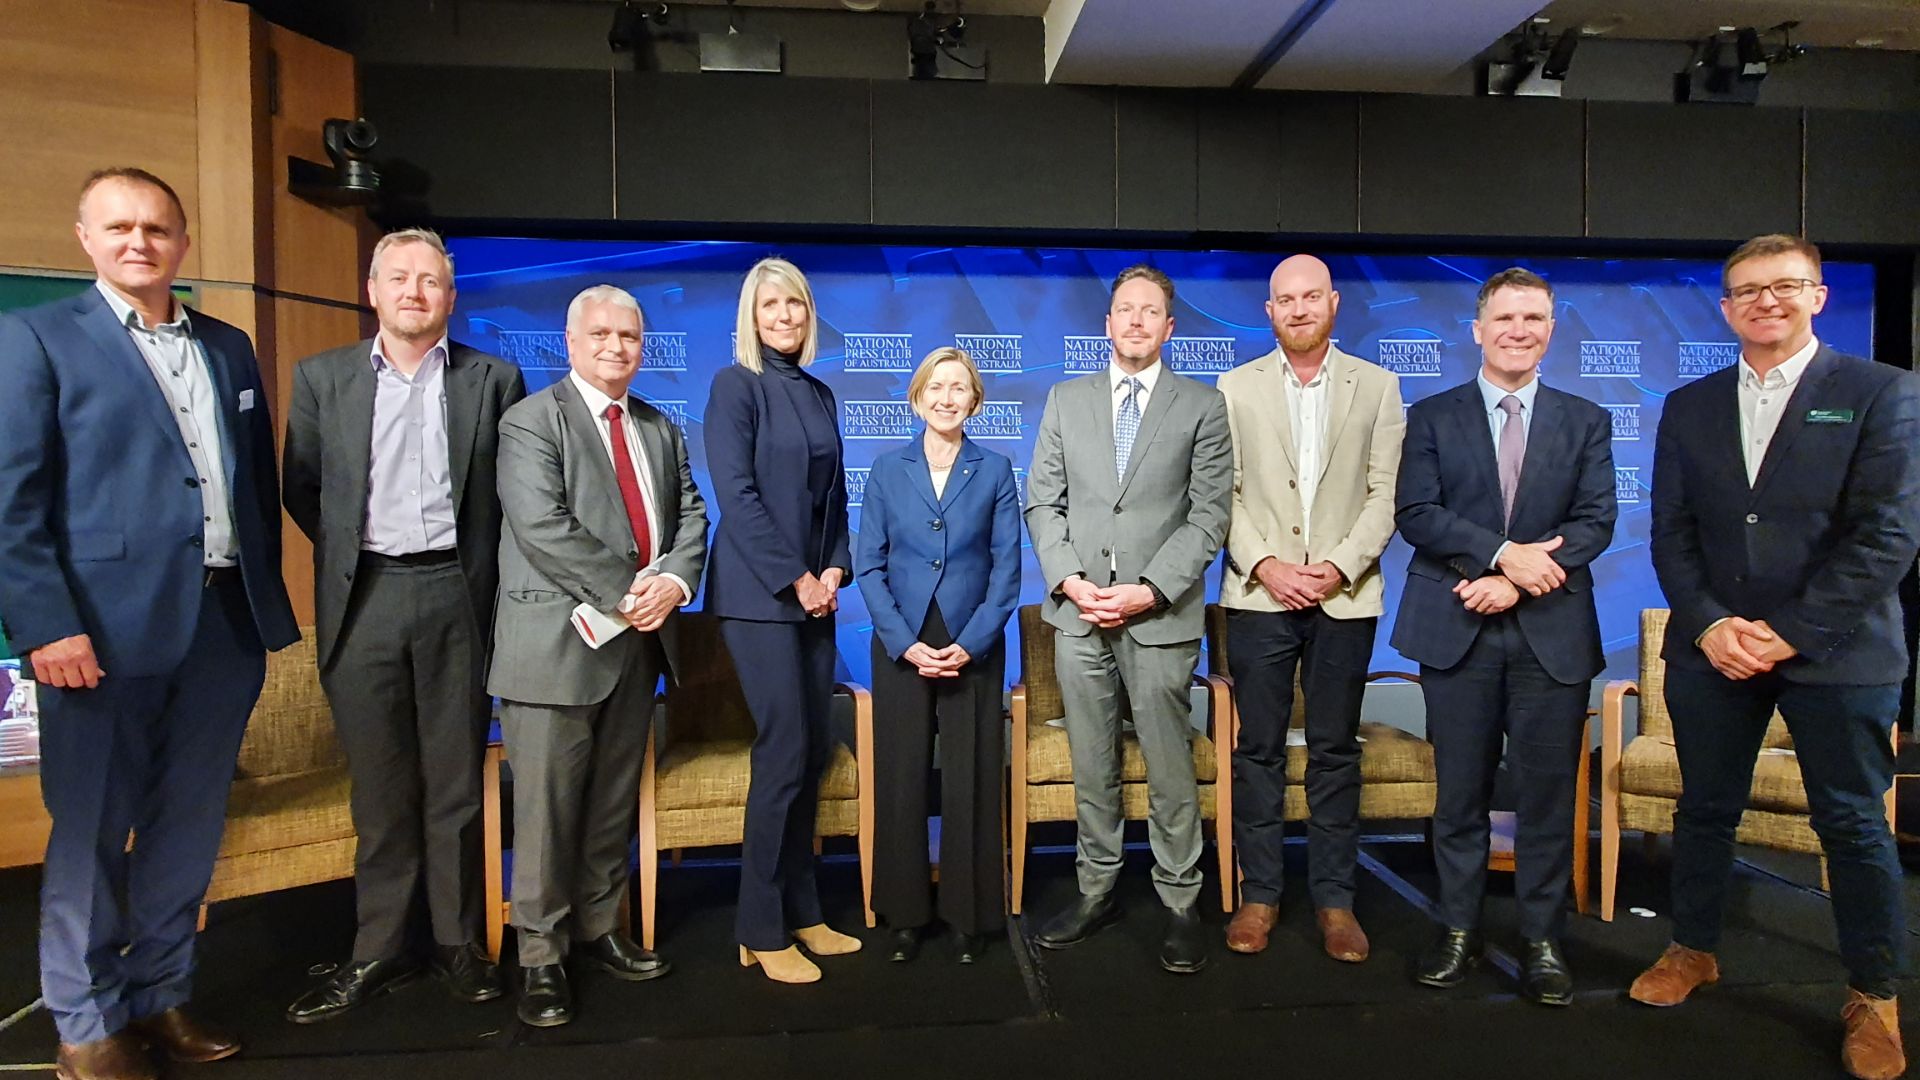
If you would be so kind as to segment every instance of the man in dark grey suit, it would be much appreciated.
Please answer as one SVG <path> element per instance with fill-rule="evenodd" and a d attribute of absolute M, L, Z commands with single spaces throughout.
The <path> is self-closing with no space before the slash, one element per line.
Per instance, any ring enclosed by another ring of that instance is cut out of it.
<path fill-rule="evenodd" d="M 1160 352 L 1172 334 L 1173 283 L 1158 269 L 1142 265 L 1123 270 L 1114 283 L 1106 325 L 1113 352 L 1108 370 L 1057 384 L 1050 392 L 1029 473 L 1026 521 L 1048 590 L 1043 616 L 1055 627 L 1057 660 L 1075 783 L 1079 901 L 1047 923 L 1036 939 L 1046 949 L 1069 948 L 1121 915 L 1111 893 L 1122 862 L 1121 703 L 1124 695 L 1147 768 L 1155 886 L 1171 914 L 1159 961 L 1167 971 L 1193 973 L 1207 963 L 1206 939 L 1195 908 L 1202 846 L 1197 786 L 1191 757 L 1188 690 L 1203 633 L 1204 573 L 1222 548 L 1229 520 L 1233 466 L 1231 437 L 1224 397 L 1213 388 L 1166 370 Z"/>
<path fill-rule="evenodd" d="M 500 424 L 499 486 L 506 527 L 500 548 L 501 594 L 488 689 L 503 699 L 502 728 L 515 779 L 512 914 L 524 976 L 517 1014 L 527 1025 L 556 1026 L 572 1019 L 572 998 L 563 962 L 576 942 L 589 960 L 619 979 L 645 980 L 667 973 L 667 964 L 616 929 L 629 873 L 628 851 L 639 778 L 658 679 L 678 667 L 675 612 L 692 600 L 705 564 L 707 518 L 703 499 L 692 481 L 684 439 L 674 423 L 627 390 L 641 358 L 644 321 L 634 297 L 613 286 L 594 286 L 575 297 L 566 315 L 569 376 L 511 409 Z M 571 619 L 580 604 L 618 621 L 577 633 Z"/>
<path fill-rule="evenodd" d="M 352 774 L 352 814 L 358 838 L 355 873 L 358 927 L 350 960 L 288 1008 L 288 1019 L 306 1024 L 337 1017 L 419 973 L 406 939 L 415 896 L 424 889 L 435 949 L 434 963 L 457 999 L 479 1003 L 502 994 L 497 968 L 481 949 L 481 766 L 491 703 L 483 684 L 495 595 L 501 514 L 494 473 L 499 418 L 526 394 L 517 366 L 449 341 L 446 329 L 455 298 L 451 260 L 434 232 L 412 229 L 386 235 L 374 248 L 367 290 L 381 326 L 375 338 L 311 357 L 297 365 L 286 436 L 284 504 L 314 546 L 318 665 Z"/>

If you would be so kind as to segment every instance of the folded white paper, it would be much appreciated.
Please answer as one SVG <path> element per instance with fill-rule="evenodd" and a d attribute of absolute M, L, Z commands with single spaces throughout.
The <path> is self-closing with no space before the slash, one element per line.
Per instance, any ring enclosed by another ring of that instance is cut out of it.
<path fill-rule="evenodd" d="M 605 613 L 584 602 L 571 611 L 570 620 L 574 628 L 589 647 L 597 650 L 626 630 L 630 629 L 630 624 L 625 620 Z"/>

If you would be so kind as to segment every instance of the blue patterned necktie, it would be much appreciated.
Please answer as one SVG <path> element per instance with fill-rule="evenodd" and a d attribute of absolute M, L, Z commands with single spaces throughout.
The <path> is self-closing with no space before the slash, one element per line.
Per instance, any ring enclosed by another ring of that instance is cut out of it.
<path fill-rule="evenodd" d="M 1126 393 L 1116 413 L 1114 434 L 1116 478 L 1123 478 L 1139 428 L 1141 417 L 1137 395 L 1143 387 L 1139 379 L 1131 376 L 1122 380 L 1121 387 Z"/>

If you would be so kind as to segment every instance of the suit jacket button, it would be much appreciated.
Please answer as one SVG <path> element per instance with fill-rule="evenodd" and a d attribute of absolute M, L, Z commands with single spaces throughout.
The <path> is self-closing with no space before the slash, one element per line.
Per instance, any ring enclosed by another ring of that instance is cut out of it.
<path fill-rule="evenodd" d="M 190 477 L 185 478 L 185 485 L 190 488 L 195 488 L 199 487 L 197 479 Z"/>
<path fill-rule="evenodd" d="M 1297 487 L 1296 481 L 1290 479 L 1289 484 L 1289 488 L 1293 489 Z"/>
<path fill-rule="evenodd" d="M 353 578 L 353 571 L 346 571 L 342 574 L 344 579 L 350 582 Z"/>
<path fill-rule="evenodd" d="M 1123 508 L 1122 504 L 1116 503 L 1113 509 L 1113 513 L 1118 514 L 1122 512 Z"/>
<path fill-rule="evenodd" d="M 943 528 L 943 522 L 939 519 L 934 519 L 930 521 L 930 526 L 933 531 L 941 531 Z"/>
<path fill-rule="evenodd" d="M 1100 552 L 1102 557 L 1111 557 L 1111 549 L 1103 547 Z"/>
<path fill-rule="evenodd" d="M 629 559 L 638 561 L 639 554 L 636 550 L 630 549 L 629 554 Z"/>
<path fill-rule="evenodd" d="M 1296 526 L 1297 527 L 1292 527 L 1291 533 L 1297 536 L 1301 534 L 1301 528 Z"/>
<path fill-rule="evenodd" d="M 1745 516 L 1745 522 L 1750 525 L 1759 523 L 1759 518 L 1757 514 L 1750 513 Z"/>
<path fill-rule="evenodd" d="M 941 569 L 942 563 L 941 559 L 930 560 L 930 568 L 937 571 L 937 570 Z"/>
<path fill-rule="evenodd" d="M 190 545 L 197 548 L 202 547 L 203 542 L 201 536 L 195 536 L 190 539 Z"/>

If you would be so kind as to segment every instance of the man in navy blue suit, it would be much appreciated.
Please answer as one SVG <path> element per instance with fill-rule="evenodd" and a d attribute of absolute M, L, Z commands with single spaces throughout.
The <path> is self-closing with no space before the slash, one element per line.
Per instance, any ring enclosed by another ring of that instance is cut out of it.
<path fill-rule="evenodd" d="M 1599 405 L 1540 383 L 1539 368 L 1553 330 L 1553 293 L 1547 281 L 1520 267 L 1490 276 L 1479 292 L 1472 331 L 1484 359 L 1477 379 L 1417 403 L 1410 408 L 1396 498 L 1398 528 L 1414 550 L 1391 644 L 1419 664 L 1438 783 L 1433 837 L 1444 932 L 1416 964 L 1414 980 L 1440 989 L 1458 984 L 1481 953 L 1480 917 L 1489 845 L 1489 803 L 1503 738 L 1517 809 L 1515 889 L 1525 950 L 1520 993 L 1537 1004 L 1570 1004 L 1573 982 L 1558 944 L 1573 856 L 1572 817 L 1590 682 L 1605 666 L 1589 565 L 1611 542 L 1616 513 L 1610 418 Z"/>
<path fill-rule="evenodd" d="M 1811 325 L 1827 299 L 1817 248 L 1796 236 L 1768 235 L 1747 242 L 1729 258 L 1723 271 L 1722 313 L 1742 346 L 1738 364 L 1672 392 L 1664 407 L 1655 451 L 1651 542 L 1654 567 L 1672 612 L 1663 653 L 1682 787 L 1675 819 L 1672 944 L 1629 992 L 1645 1005 L 1674 1005 L 1719 976 L 1716 960 L 1736 828 L 1747 806 L 1756 757 L 1776 708 L 1791 732 L 1815 832 L 1827 857 L 1840 952 L 1850 976 L 1842 1062 L 1857 1077 L 1894 1077 L 1905 1071 L 1895 996 L 1906 946 L 1900 868 L 1883 801 L 1894 772 L 1890 735 L 1909 658 L 1897 587 L 1920 551 L 1920 377 L 1837 352 L 1817 340 Z"/>
<path fill-rule="evenodd" d="M 170 186 L 144 170 L 112 169 L 93 174 L 83 188 L 76 232 L 100 279 L 81 295 L 0 318 L 0 432 L 0 616 L 40 687 L 42 793 L 53 824 L 42 881 L 40 941 L 43 995 L 59 1029 L 58 1076 L 75 1080 L 131 1080 L 155 1075 L 147 1047 L 180 1061 L 210 1061 L 236 1053 L 238 1042 L 189 1018 L 196 921 L 223 831 L 226 797 L 246 722 L 264 681 L 265 653 L 299 639 L 280 573 L 280 512 L 268 402 L 251 345 L 242 331 L 178 304 L 170 290 L 189 246 L 185 211 Z"/>

